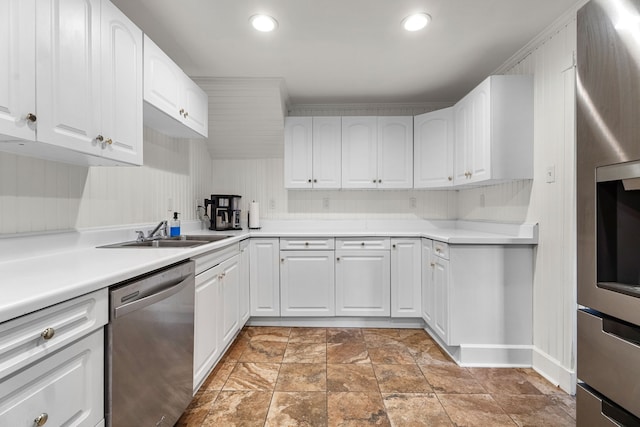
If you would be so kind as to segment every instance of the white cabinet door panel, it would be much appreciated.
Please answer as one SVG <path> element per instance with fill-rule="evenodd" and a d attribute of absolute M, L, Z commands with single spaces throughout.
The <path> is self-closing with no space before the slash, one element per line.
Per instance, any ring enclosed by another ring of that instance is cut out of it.
<path fill-rule="evenodd" d="M 207 139 L 208 136 L 208 122 L 209 118 L 208 109 L 208 95 L 194 82 L 188 77 L 188 76 L 184 75 L 184 102 L 183 100 L 185 112 L 183 115 L 185 125 L 189 127 Z"/>
<path fill-rule="evenodd" d="M 433 314 L 435 297 L 434 286 L 434 269 L 435 265 L 432 260 L 432 241 L 428 239 L 422 239 L 422 296 L 422 302 L 421 306 L 422 310 L 422 318 L 430 327 L 434 328 L 434 318 Z"/>
<path fill-rule="evenodd" d="M 35 67 L 35 0 L 1 0 L 0 5 L 0 136 L 0 140 L 12 139 L 12 137 L 35 141 L 35 125 L 26 119 L 27 113 L 36 114 Z"/>
<path fill-rule="evenodd" d="M 334 251 L 311 251 L 280 251 L 281 263 L 281 308 L 282 316 L 335 316 L 335 300 Z"/>
<path fill-rule="evenodd" d="M 454 144 L 454 130 L 453 107 L 440 110 L 420 115 L 414 118 L 414 188 L 438 188 L 453 186 Z"/>
<path fill-rule="evenodd" d="M 392 239 L 391 260 L 391 317 L 419 318 L 422 314 L 421 307 L 421 276 L 422 272 L 421 263 L 421 239 Z"/>
<path fill-rule="evenodd" d="M 113 159 L 139 165 L 143 163 L 142 151 L 143 131 L 143 78 L 142 31 L 138 28 L 118 9 L 110 1 L 102 1 L 102 113 L 101 134 L 113 142 L 105 145 L 103 156 Z"/>
<path fill-rule="evenodd" d="M 450 313 L 449 304 L 449 261 L 433 256 L 434 268 L 434 292 L 435 296 L 434 315 L 434 322 L 433 327 L 437 334 L 443 339 L 445 343 L 449 344 L 449 317 Z"/>
<path fill-rule="evenodd" d="M 342 122 L 340 117 L 313 117 L 313 188 L 337 189 L 341 187 L 342 157 L 341 147 L 342 133 L 341 124 Z"/>
<path fill-rule="evenodd" d="M 342 188 L 377 188 L 377 117 L 342 117 Z"/>
<path fill-rule="evenodd" d="M 250 268 L 249 241 L 248 239 L 240 242 L 240 293 L 239 300 L 240 322 L 240 328 L 244 327 L 250 316 L 249 286 Z"/>
<path fill-rule="evenodd" d="M 179 121 L 183 119 L 180 110 L 184 110 L 182 104 L 182 93 L 183 73 L 167 55 L 150 39 L 145 34 L 144 39 L 144 100 L 148 102 L 171 117 Z"/>
<path fill-rule="evenodd" d="M 313 169 L 312 126 L 313 121 L 311 117 L 287 117 L 285 120 L 285 128 L 284 157 L 285 161 L 284 170 L 285 188 L 312 188 Z"/>
<path fill-rule="evenodd" d="M 413 184 L 413 117 L 377 117 L 378 133 L 377 174 L 378 184 L 378 188 L 412 188 Z"/>
<path fill-rule="evenodd" d="M 490 179 L 491 139 L 491 80 L 487 79 L 473 91 L 472 104 L 471 146 L 468 151 L 467 157 L 469 176 L 468 182 L 476 182 Z"/>
<path fill-rule="evenodd" d="M 280 297 L 279 286 L 280 282 L 279 269 L 279 239 L 270 239 L 259 238 L 250 240 L 250 290 L 251 312 L 251 316 L 261 316 L 280 317 Z"/>
<path fill-rule="evenodd" d="M 219 338 L 219 311 L 221 298 L 220 291 L 221 267 L 216 266 L 196 276 L 195 299 L 194 340 L 194 391 L 198 388 L 213 366 L 221 351 L 221 338 Z"/>
<path fill-rule="evenodd" d="M 100 80 L 100 0 L 75 0 L 59 1 L 50 0 L 39 2 L 36 9 L 36 56 L 37 60 L 36 91 L 38 99 L 37 130 L 39 140 L 84 153 L 100 154 L 101 147 L 96 143 L 96 138 L 101 132 Z"/>
<path fill-rule="evenodd" d="M 336 316 L 390 316 L 390 256 L 389 251 L 337 251 L 336 256 Z"/>
<path fill-rule="evenodd" d="M 220 264 L 220 268 L 222 277 L 221 284 L 221 297 L 222 305 L 220 308 L 221 314 L 221 328 L 222 344 L 221 348 L 224 349 L 231 341 L 235 336 L 239 328 L 240 313 L 239 312 L 239 306 L 240 288 L 239 290 L 240 275 L 239 262 L 240 256 L 236 255 L 230 259 Z"/>

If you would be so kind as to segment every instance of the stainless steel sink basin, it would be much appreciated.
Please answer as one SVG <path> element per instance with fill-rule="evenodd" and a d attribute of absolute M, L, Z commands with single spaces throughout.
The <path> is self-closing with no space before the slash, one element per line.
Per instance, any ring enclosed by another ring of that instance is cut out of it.
<path fill-rule="evenodd" d="M 130 241 L 100 246 L 97 248 L 190 248 L 226 239 L 233 236 L 225 235 L 188 235 L 186 236 L 180 236 L 140 242 L 136 241 Z"/>
<path fill-rule="evenodd" d="M 139 242 L 135 241 L 119 243 L 101 246 L 98 248 L 189 248 L 198 246 L 209 243 L 208 241 L 200 240 L 178 240 L 162 239 L 160 240 L 147 241 Z"/>

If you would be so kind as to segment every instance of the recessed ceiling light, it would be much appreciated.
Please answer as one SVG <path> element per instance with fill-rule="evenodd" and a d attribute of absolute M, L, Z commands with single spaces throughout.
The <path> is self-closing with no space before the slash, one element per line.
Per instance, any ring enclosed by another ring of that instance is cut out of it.
<path fill-rule="evenodd" d="M 253 27 L 257 30 L 263 32 L 268 32 L 272 31 L 277 28 L 278 24 L 276 20 L 272 16 L 258 14 L 250 17 L 250 21 Z"/>
<path fill-rule="evenodd" d="M 431 20 L 431 16 L 426 13 L 417 13 L 407 16 L 402 22 L 403 28 L 408 31 L 417 31 L 423 29 Z"/>

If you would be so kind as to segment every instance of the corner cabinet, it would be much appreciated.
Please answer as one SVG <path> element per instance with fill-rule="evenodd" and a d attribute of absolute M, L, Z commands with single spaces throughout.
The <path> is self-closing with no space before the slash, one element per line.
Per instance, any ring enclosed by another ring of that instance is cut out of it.
<path fill-rule="evenodd" d="M 145 124 L 169 136 L 181 138 L 200 138 L 208 136 L 208 95 L 191 80 L 149 37 L 144 35 L 144 116 Z"/>
<path fill-rule="evenodd" d="M 500 75 L 487 78 L 454 106 L 455 140 L 454 180 L 455 186 L 481 183 L 485 185 L 508 180 L 533 178 L 533 77 L 524 75 Z"/>
<path fill-rule="evenodd" d="M 3 45 L 0 69 L 8 73 L 0 73 L 7 81 L 7 91 L 0 91 L 0 103 L 7 112 L 0 116 L 1 150 L 45 159 L 85 165 L 97 165 L 142 164 L 142 41 L 142 32 L 108 0 L 70 0 L 62 2 L 40 2 L 7 0 L 0 7 L 7 8 L 6 15 L 13 23 L 4 28 L 7 38 L 3 38 Z M 21 43 L 30 44 L 30 40 L 34 43 L 18 53 Z"/>
<path fill-rule="evenodd" d="M 432 261 L 433 244 L 433 240 L 422 238 L 422 259 L 421 264 L 422 268 L 421 281 L 421 301 L 422 317 L 427 325 L 433 328 L 434 323 L 433 318 L 435 293 L 434 292 L 434 269 L 435 265 Z"/>
<path fill-rule="evenodd" d="M 342 117 L 342 188 L 379 188 L 383 189 L 400 188 L 411 188 L 413 184 L 413 117 Z"/>
<path fill-rule="evenodd" d="M 250 267 L 250 296 L 251 316 L 264 317 L 280 317 L 280 283 L 279 260 L 279 238 L 252 238 L 249 245 L 251 262 Z"/>
<path fill-rule="evenodd" d="M 419 115 L 414 117 L 414 188 L 444 188 L 453 186 L 454 168 L 454 122 L 453 107 Z"/>

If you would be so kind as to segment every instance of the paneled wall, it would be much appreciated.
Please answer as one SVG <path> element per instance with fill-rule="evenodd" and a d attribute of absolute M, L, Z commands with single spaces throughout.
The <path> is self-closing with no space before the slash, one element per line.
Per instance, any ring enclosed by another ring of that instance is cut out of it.
<path fill-rule="evenodd" d="M 202 200 L 210 187 L 211 177 L 211 160 L 204 141 L 175 139 L 164 136 L 149 128 L 144 129 L 144 167 L 81 167 L 4 153 L 0 153 L 0 234 L 37 232 L 140 223 L 150 223 L 168 218 L 170 209 L 181 212 L 184 219 L 195 219 L 196 200 Z"/>
<path fill-rule="evenodd" d="M 532 52 L 524 52 L 525 57 L 505 69 L 505 73 L 534 75 L 535 122 L 534 127 L 534 181 L 506 184 L 478 189 L 459 191 L 459 218 L 464 219 L 502 221 L 523 221 L 539 223 L 539 243 L 536 254 L 534 284 L 534 344 L 536 348 L 534 366 L 566 389 L 574 388 L 575 373 L 576 261 L 575 148 L 575 106 L 573 57 L 576 47 L 576 23 L 574 14 L 569 23 L 562 27 Z M 555 182 L 545 182 L 548 168 L 555 169 Z M 485 204 L 480 203 L 482 194 Z"/>

